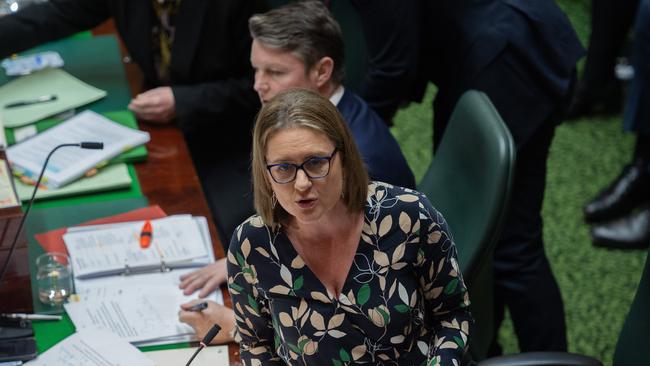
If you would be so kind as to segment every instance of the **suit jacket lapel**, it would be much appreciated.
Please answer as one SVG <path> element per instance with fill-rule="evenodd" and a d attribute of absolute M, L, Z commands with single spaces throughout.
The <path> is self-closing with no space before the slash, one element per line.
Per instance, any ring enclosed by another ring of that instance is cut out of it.
<path fill-rule="evenodd" d="M 196 46 L 201 37 L 201 31 L 207 6 L 208 0 L 183 0 L 177 15 L 175 37 L 172 47 L 171 66 L 171 79 L 187 80 L 189 76 L 193 59 L 196 52 Z"/>
<path fill-rule="evenodd" d="M 132 59 L 137 61 L 147 79 L 157 80 L 157 74 L 153 65 L 151 32 L 153 11 L 151 7 L 150 1 L 144 0 L 132 1 L 134 0 L 125 0 L 121 8 L 122 14 L 116 14 L 115 20 Z"/>

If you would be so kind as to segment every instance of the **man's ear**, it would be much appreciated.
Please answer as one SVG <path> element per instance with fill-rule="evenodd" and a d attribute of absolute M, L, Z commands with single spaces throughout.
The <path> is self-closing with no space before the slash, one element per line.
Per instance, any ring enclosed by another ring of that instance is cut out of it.
<path fill-rule="evenodd" d="M 319 88 L 331 81 L 334 66 L 334 62 L 332 58 L 326 56 L 322 58 L 316 63 L 312 69 L 314 79 L 318 87 Z"/>

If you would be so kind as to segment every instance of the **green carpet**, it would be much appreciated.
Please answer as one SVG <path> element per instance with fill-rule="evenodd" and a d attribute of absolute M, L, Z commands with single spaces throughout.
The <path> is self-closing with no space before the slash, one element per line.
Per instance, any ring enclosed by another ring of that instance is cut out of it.
<path fill-rule="evenodd" d="M 617 251 L 594 248 L 591 244 L 588 225 L 583 222 L 582 206 L 600 190 L 618 175 L 623 165 L 630 160 L 634 142 L 633 135 L 622 133 L 621 116 L 607 117 L 597 117 L 566 123 L 558 127 L 551 149 L 549 161 L 546 193 L 543 211 L 546 251 L 561 289 L 565 307 L 569 347 L 569 351 L 594 356 L 610 366 L 618 335 L 638 284 L 646 255 L 646 251 Z M 431 101 L 436 90 L 431 86 L 424 101 L 400 110 L 395 119 L 395 125 L 391 130 L 397 139 L 418 181 L 422 178 L 431 159 Z M 590 30 L 590 0 L 557 0 L 559 4 L 569 17 L 585 46 Z M 506 353 L 519 352 L 511 322 L 506 321 L 500 332 L 499 338 Z"/>

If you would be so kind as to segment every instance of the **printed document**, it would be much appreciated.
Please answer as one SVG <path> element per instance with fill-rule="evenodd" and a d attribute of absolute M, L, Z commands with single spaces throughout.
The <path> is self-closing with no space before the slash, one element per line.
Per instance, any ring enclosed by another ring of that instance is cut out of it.
<path fill-rule="evenodd" d="M 181 263 L 189 268 L 174 268 L 168 271 L 160 271 L 160 265 L 152 267 L 151 271 L 140 273 L 134 270 L 128 275 L 122 275 L 123 268 L 115 275 L 79 277 L 74 264 L 79 260 L 68 246 L 75 275 L 74 282 L 76 295 L 64 306 L 77 330 L 84 329 L 103 329 L 111 332 L 123 339 L 139 346 L 176 343 L 196 340 L 192 328 L 178 320 L 180 305 L 197 298 L 198 292 L 185 297 L 179 287 L 181 276 L 194 270 L 199 266 L 203 266 L 214 262 L 214 255 L 206 218 L 186 215 L 177 215 L 151 221 L 153 236 L 151 246 L 146 249 L 139 248 L 139 243 L 137 250 L 153 251 L 156 242 L 164 232 L 158 225 L 169 226 L 176 230 L 185 225 L 192 226 L 187 222 L 181 222 L 188 219 L 199 231 L 199 239 L 184 234 L 178 243 L 183 243 L 191 251 L 200 252 L 192 248 L 197 242 L 204 250 L 206 254 Z M 135 228 L 131 236 L 139 236 L 143 221 L 83 226 L 69 228 L 66 235 L 93 236 L 99 231 L 116 231 Z M 223 305 L 222 294 L 220 289 L 207 298 Z M 119 248 L 106 248 L 102 245 L 97 250 L 107 249 L 113 255 L 120 254 Z M 81 249 L 91 251 L 90 246 Z M 121 237 L 115 233 L 114 238 Z M 87 244 L 93 240 L 86 239 Z"/>
<path fill-rule="evenodd" d="M 178 313 L 181 304 L 191 301 L 197 297 L 196 293 L 188 296 L 183 295 L 179 288 L 180 276 L 194 269 L 184 269 L 161 273 L 154 273 L 125 276 L 115 276 L 95 278 L 84 280 L 75 280 L 76 291 L 79 298 L 77 302 L 72 301 L 64 305 L 66 310 L 77 330 L 84 329 L 104 329 L 110 331 L 125 340 L 139 346 L 158 344 L 178 343 L 195 339 L 192 327 L 178 321 Z M 223 304 L 222 291 L 217 291 L 207 299 Z"/>
<path fill-rule="evenodd" d="M 145 248 L 140 247 L 140 236 L 144 221 L 139 221 L 115 225 L 84 227 L 68 231 L 63 237 L 70 256 L 75 277 L 80 279 L 89 277 L 116 274 L 127 272 L 149 271 L 155 269 L 163 269 L 167 267 L 198 266 L 193 260 L 197 258 L 205 259 L 207 254 L 206 244 L 196 221 L 189 215 L 175 215 L 151 221 L 153 236 L 151 247 Z"/>
<path fill-rule="evenodd" d="M 66 338 L 44 353 L 40 355 L 34 360 L 28 362 L 27 365 L 32 366 L 130 366 L 134 365 L 145 366 L 155 366 L 154 362 L 135 347 L 109 332 L 97 330 L 89 330 L 87 331 L 79 331 Z"/>
<path fill-rule="evenodd" d="M 148 142 L 150 138 L 148 133 L 123 126 L 108 119 L 92 111 L 85 111 L 36 136 L 7 149 L 7 155 L 15 173 L 23 174 L 35 181 L 38 177 L 47 156 L 52 149 L 61 144 L 68 143 L 93 142 L 102 142 L 105 146 L 100 150 L 82 149 L 78 147 L 65 147 L 56 152 L 49 161 L 42 183 L 49 188 L 58 188 L 82 176 L 89 170 L 101 165 L 110 159 L 125 151 Z"/>

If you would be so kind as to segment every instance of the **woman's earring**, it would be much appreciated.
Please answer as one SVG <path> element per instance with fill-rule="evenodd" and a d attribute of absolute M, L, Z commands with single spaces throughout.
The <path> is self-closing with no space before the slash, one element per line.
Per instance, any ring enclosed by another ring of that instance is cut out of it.
<path fill-rule="evenodd" d="M 274 210 L 277 204 L 277 199 L 274 191 L 272 194 L 272 207 Z"/>

